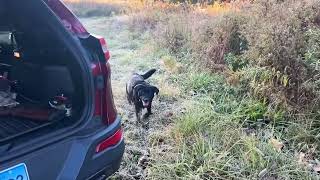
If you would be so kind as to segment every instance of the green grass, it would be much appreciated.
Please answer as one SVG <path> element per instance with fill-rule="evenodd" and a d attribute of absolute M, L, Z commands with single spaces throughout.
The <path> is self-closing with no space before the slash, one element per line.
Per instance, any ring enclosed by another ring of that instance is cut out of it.
<path fill-rule="evenodd" d="M 266 179 L 272 178 L 279 179 L 314 179 L 317 177 L 302 166 L 297 163 L 297 158 L 292 151 L 286 150 L 279 152 L 269 143 L 268 139 L 277 135 L 272 125 L 265 125 L 265 127 L 252 129 L 255 133 L 247 134 L 244 127 L 239 124 L 239 118 L 250 119 L 256 119 L 263 115 L 266 107 L 263 103 L 259 103 L 249 99 L 245 106 L 243 103 L 246 100 L 225 104 L 225 101 L 220 101 L 221 104 L 212 105 L 210 97 L 214 97 L 214 94 L 209 93 L 193 99 L 187 102 L 187 111 L 176 119 L 174 127 L 171 136 L 174 140 L 174 145 L 176 149 L 175 158 L 170 157 L 159 157 L 151 167 L 150 172 L 151 179 L 258 179 L 260 176 Z M 221 99 L 225 99 L 224 94 L 220 92 Z M 213 106 L 220 106 L 217 111 Z"/>
<path fill-rule="evenodd" d="M 227 84 L 224 76 L 217 74 L 211 74 L 204 72 L 199 72 L 194 68 L 190 68 L 182 74 L 178 74 L 173 77 L 181 88 L 184 90 L 182 95 L 185 99 L 182 104 L 187 110 L 176 118 L 169 137 L 174 141 L 169 144 L 173 147 L 173 151 L 163 156 L 155 155 L 155 160 L 149 171 L 149 179 L 156 179 L 268 179 L 315 179 L 319 177 L 304 166 L 298 163 L 297 153 L 304 149 L 297 149 L 296 143 L 301 143 L 306 145 L 310 143 L 300 139 L 307 136 L 316 137 L 307 132 L 302 124 L 291 123 L 284 131 L 279 125 L 272 122 L 266 125 L 263 120 L 268 116 L 268 107 L 266 103 L 255 99 L 246 91 L 241 86 L 235 87 Z M 272 138 L 279 138 L 281 142 L 292 138 L 296 139 L 287 144 L 283 150 L 279 152 L 269 140 Z M 189 90 L 197 92 L 197 94 L 190 94 Z M 314 141 L 309 144 L 316 143 Z"/>
<path fill-rule="evenodd" d="M 215 76 L 210 76 L 209 73 L 203 72 L 190 72 L 190 74 L 188 74 L 188 80 L 186 81 L 184 81 L 184 86 L 186 91 L 190 90 L 198 92 L 207 92 L 212 90 L 215 82 Z"/>

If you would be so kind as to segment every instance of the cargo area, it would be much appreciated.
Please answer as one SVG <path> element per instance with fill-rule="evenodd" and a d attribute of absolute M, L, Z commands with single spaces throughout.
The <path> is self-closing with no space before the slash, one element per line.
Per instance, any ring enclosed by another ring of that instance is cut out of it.
<path fill-rule="evenodd" d="M 41 15 L 41 11 L 32 11 L 32 7 L 23 7 L 19 1 L 1 1 L 0 4 L 0 143 L 11 141 L 16 138 L 44 128 L 52 129 L 52 131 L 69 126 L 79 121 L 83 111 L 84 105 L 84 94 L 80 66 L 77 60 L 67 47 L 52 25 Z"/>

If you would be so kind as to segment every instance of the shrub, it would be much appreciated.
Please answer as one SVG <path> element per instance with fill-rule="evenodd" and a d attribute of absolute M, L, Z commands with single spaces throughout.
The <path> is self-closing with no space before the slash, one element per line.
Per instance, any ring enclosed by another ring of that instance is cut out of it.
<path fill-rule="evenodd" d="M 132 15 L 131 15 L 130 19 L 128 23 L 129 27 L 132 31 L 136 31 L 140 33 L 140 32 L 144 32 L 148 30 L 154 29 L 157 24 L 159 20 L 156 15 L 155 11 L 151 10 L 149 11 L 144 11 L 139 13 L 139 12 Z"/>
<path fill-rule="evenodd" d="M 182 53 L 187 51 L 188 47 L 189 46 L 187 46 L 190 41 L 191 36 L 190 25 L 188 21 L 186 19 L 188 19 L 187 14 L 175 14 L 170 17 L 167 22 L 162 24 L 158 25 L 155 35 L 157 37 L 156 42 L 162 47 L 166 48 L 172 53 L 176 55 L 178 55 Z"/>
<path fill-rule="evenodd" d="M 275 0 L 257 0 L 241 12 L 230 11 L 221 15 L 212 16 L 196 11 L 196 6 L 175 5 L 169 4 L 161 6 L 147 6 L 146 10 L 133 16 L 132 21 L 132 27 L 141 31 L 151 30 L 153 34 L 154 39 L 160 48 L 168 49 L 170 53 L 179 57 L 191 57 L 193 62 L 214 72 L 227 71 L 223 74 L 235 75 L 231 72 L 238 71 L 237 80 L 244 89 L 249 91 L 253 96 L 261 101 L 266 102 L 269 107 L 267 112 L 284 112 L 296 112 L 302 110 L 306 112 L 311 112 L 318 107 L 320 89 L 318 81 L 319 67 L 319 50 L 320 2 L 316 0 L 285 0 L 281 1 Z"/>
<path fill-rule="evenodd" d="M 241 70 L 242 69 L 248 65 L 248 61 L 240 56 L 238 56 L 232 53 L 229 53 L 225 55 L 224 60 L 227 65 L 228 65 L 229 69 L 231 69 L 233 71 Z"/>
<path fill-rule="evenodd" d="M 305 54 L 305 59 L 306 63 L 310 66 L 313 71 L 319 71 L 320 69 L 319 65 L 320 61 L 320 29 L 315 27 L 316 28 L 311 28 L 306 32 L 307 42 L 307 46 Z"/>
<path fill-rule="evenodd" d="M 259 0 L 247 8 L 245 12 L 232 12 L 214 17 L 191 11 L 192 9 L 179 6 L 169 13 L 162 13 L 152 25 L 156 33 L 154 33 L 155 40 L 161 48 L 166 48 L 173 54 L 180 56 L 192 55 L 193 61 L 207 68 L 214 72 L 228 70 L 235 71 L 243 71 L 242 86 L 251 89 L 252 94 L 264 102 L 266 99 L 271 109 L 281 109 L 285 108 L 289 111 L 306 110 L 311 110 L 318 103 L 318 87 L 313 83 L 309 83 L 315 81 L 318 73 L 319 44 L 317 39 L 319 35 L 320 3 L 315 0 L 294 1 L 287 0 L 283 1 L 271 0 Z"/>
<path fill-rule="evenodd" d="M 170 4 L 158 2 L 159 3 L 147 3 L 147 1 L 145 6 L 144 6 L 142 11 L 138 11 L 135 13 L 131 14 L 128 23 L 129 27 L 132 31 L 136 31 L 140 33 L 144 32 L 149 30 L 153 32 L 155 30 L 156 30 L 157 25 L 163 25 L 167 23 L 171 18 L 172 15 L 176 15 L 185 10 L 183 6 L 178 6 Z"/>
<path fill-rule="evenodd" d="M 315 6 L 318 2 L 310 4 L 288 1 L 281 2 L 274 0 L 260 0 L 252 7 L 248 13 L 250 17 L 243 27 L 241 32 L 248 41 L 249 47 L 245 55 L 252 67 L 259 67 L 264 71 L 259 74 L 269 74 L 269 77 L 255 75 L 251 77 L 252 80 L 250 86 L 260 97 L 267 97 L 271 104 L 277 102 L 278 104 L 294 108 L 305 109 L 314 105 L 318 98 L 315 92 L 310 89 L 305 87 L 304 83 L 313 79 L 315 75 L 315 68 L 305 63 L 306 58 L 305 55 L 308 52 L 309 57 L 314 59 L 314 53 L 310 53 L 316 47 L 311 45 L 309 49 L 307 44 L 315 41 L 309 40 L 311 35 L 307 33 L 309 28 L 315 24 L 314 15 L 320 9 L 319 6 Z M 279 102 L 279 97 L 281 97 L 282 102 Z"/>
<path fill-rule="evenodd" d="M 221 17 L 217 17 L 214 19 L 210 18 L 205 22 L 200 25 L 193 33 L 192 48 L 194 54 L 201 59 L 203 64 L 210 68 L 214 67 L 217 64 L 226 64 L 224 59 L 226 54 L 231 53 L 239 55 L 245 50 L 246 42 L 244 41 L 239 33 L 239 28 L 242 23 L 243 19 L 239 13 L 235 15 L 225 15 Z"/>

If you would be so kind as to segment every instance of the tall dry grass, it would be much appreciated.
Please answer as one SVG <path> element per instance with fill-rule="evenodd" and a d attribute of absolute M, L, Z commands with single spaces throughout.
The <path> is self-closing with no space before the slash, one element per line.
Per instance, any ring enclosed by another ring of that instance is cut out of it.
<path fill-rule="evenodd" d="M 229 70 L 242 72 L 241 79 L 257 98 L 267 101 L 275 108 L 282 107 L 291 111 L 306 109 L 311 110 L 315 108 L 319 102 L 318 89 L 314 85 L 310 87 L 310 82 L 315 81 L 319 71 L 314 66 L 318 61 L 314 54 L 318 46 L 314 40 L 319 30 L 319 1 L 313 0 L 305 0 L 301 1 L 291 0 L 280 1 L 272 0 L 259 0 L 254 3 L 238 2 L 227 4 L 215 4 L 204 8 L 196 5 L 172 4 L 167 4 L 161 7 L 151 6 L 142 11 L 131 16 L 130 28 L 140 31 L 151 30 L 156 42 L 160 47 L 168 49 L 171 53 L 178 56 L 185 55 L 191 55 L 201 65 L 213 71 Z M 252 67 L 252 71 L 242 70 L 245 67 Z M 309 57 L 308 62 L 304 61 Z"/>
<path fill-rule="evenodd" d="M 145 4 L 143 1 L 137 0 L 129 0 L 131 1 L 125 0 L 64 0 L 64 4 L 65 2 L 72 10 L 75 14 L 81 17 L 88 17 L 109 16 L 119 14 L 126 14 L 134 12 L 139 10 L 143 8 Z"/>

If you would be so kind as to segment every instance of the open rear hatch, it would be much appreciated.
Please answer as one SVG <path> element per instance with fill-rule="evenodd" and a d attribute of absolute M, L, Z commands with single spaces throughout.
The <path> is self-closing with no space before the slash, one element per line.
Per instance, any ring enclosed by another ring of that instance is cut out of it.
<path fill-rule="evenodd" d="M 55 123 L 59 123 L 62 121 L 72 121 L 72 104 L 71 97 L 74 92 L 73 85 L 68 69 L 63 66 L 54 66 L 52 65 L 42 66 L 21 62 L 24 60 L 19 60 L 19 63 L 15 65 L 4 64 L 0 64 L 0 143 L 4 142 L 25 134 Z M 65 93 L 71 96 L 63 95 Z"/>
<path fill-rule="evenodd" d="M 58 127 L 67 127 L 78 122 L 81 116 L 85 105 L 82 74 L 79 62 L 67 47 L 53 28 L 48 19 L 41 16 L 41 11 L 33 10 L 30 4 L 28 8 L 23 8 L 19 1 L 15 0 L 11 1 L 0 1 L 0 144 L 12 141 L 14 139 L 46 127 L 55 131 Z"/>

